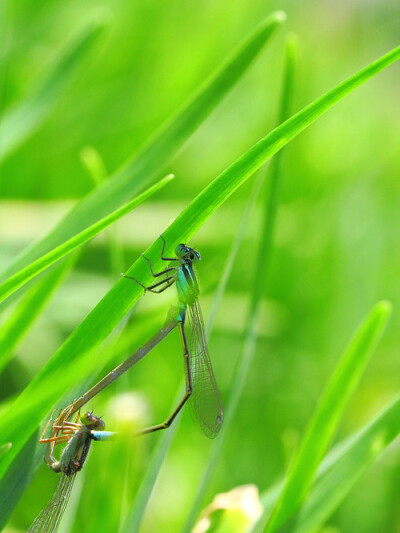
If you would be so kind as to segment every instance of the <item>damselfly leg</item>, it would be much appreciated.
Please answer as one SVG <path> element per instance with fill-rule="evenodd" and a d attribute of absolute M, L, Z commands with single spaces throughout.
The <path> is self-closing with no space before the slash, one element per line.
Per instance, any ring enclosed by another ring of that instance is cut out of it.
<path fill-rule="evenodd" d="M 142 253 L 143 258 L 148 262 L 151 273 L 154 278 L 158 278 L 159 276 L 166 275 L 168 276 L 161 281 L 148 286 L 146 286 L 140 282 L 140 281 L 133 277 L 121 274 L 125 278 L 133 280 L 137 283 L 147 291 L 158 294 L 164 291 L 173 284 L 176 280 L 176 275 L 167 275 L 168 273 L 172 272 L 176 272 L 180 268 L 173 266 L 167 268 L 159 272 L 155 273 L 150 259 L 143 254 Z M 177 261 L 177 258 L 167 258 L 163 256 L 165 248 L 165 239 L 161 236 L 163 243 L 163 247 L 161 253 L 161 260 L 167 261 L 169 262 L 173 261 Z M 157 290 L 154 290 L 158 287 L 161 287 Z"/>
<path fill-rule="evenodd" d="M 169 428 L 172 423 L 187 401 L 190 397 L 192 393 L 192 381 L 189 362 L 189 353 L 184 327 L 184 322 L 179 322 L 178 325 L 181 338 L 184 359 L 185 379 L 185 383 L 186 389 L 184 395 L 182 399 L 172 414 L 168 417 L 166 421 L 160 424 L 144 429 L 137 433 L 137 435 L 142 435 Z"/>
<path fill-rule="evenodd" d="M 166 244 L 166 242 L 163 236 L 164 235 L 160 235 L 161 240 L 162 238 L 163 244 L 163 245 L 161 253 L 161 260 L 166 261 L 175 261 L 179 262 L 179 260 L 177 257 L 169 258 L 163 256 Z"/>
<path fill-rule="evenodd" d="M 154 272 L 152 265 L 151 260 L 148 258 L 142 253 L 142 257 L 148 262 L 150 269 L 150 270 L 152 274 L 155 278 L 165 274 L 172 271 L 176 271 L 178 268 L 179 267 L 169 267 L 157 273 Z M 163 259 L 162 256 L 161 259 Z"/>
<path fill-rule="evenodd" d="M 175 283 L 175 277 L 168 277 L 161 281 L 149 286 L 146 286 L 139 281 L 135 278 L 130 276 L 127 276 L 122 273 L 121 276 L 125 278 L 130 279 L 136 282 L 137 283 L 147 291 L 154 293 L 161 293 L 174 283 Z M 158 290 L 153 290 L 157 287 L 161 286 L 164 285 L 164 287 L 163 287 Z"/>

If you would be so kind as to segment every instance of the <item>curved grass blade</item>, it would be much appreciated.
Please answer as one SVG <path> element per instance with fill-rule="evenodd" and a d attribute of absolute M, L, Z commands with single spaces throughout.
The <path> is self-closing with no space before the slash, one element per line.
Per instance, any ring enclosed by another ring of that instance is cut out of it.
<path fill-rule="evenodd" d="M 11 359 L 15 349 L 48 302 L 56 289 L 63 281 L 75 263 L 75 257 L 71 260 L 63 262 L 47 275 L 27 292 L 18 304 L 16 308 L 6 322 L 1 326 L 0 333 L 0 373 Z"/>
<path fill-rule="evenodd" d="M 164 126 L 142 150 L 139 155 L 130 161 L 119 170 L 105 183 L 97 187 L 70 211 L 49 234 L 21 253 L 0 277 L 3 280 L 65 243 L 120 208 L 128 201 L 155 182 L 178 151 L 225 96 L 239 80 L 285 18 L 283 12 L 278 12 L 265 19 L 232 56 L 197 92 L 187 105 L 182 108 L 175 117 Z"/>
<path fill-rule="evenodd" d="M 318 407 L 309 425 L 286 479 L 285 485 L 265 529 L 265 533 L 276 531 L 286 523 L 297 510 L 306 496 L 312 483 L 319 464 L 326 451 L 336 429 L 342 414 L 365 369 L 366 365 L 376 346 L 387 322 L 391 308 L 389 302 L 380 302 L 373 308 L 356 333 L 342 357 L 321 399 Z"/>
<path fill-rule="evenodd" d="M 83 321 L 15 402 L 0 421 L 0 434 L 3 442 L 13 441 L 13 447 L 0 463 L 0 476 L 4 473 L 10 463 L 37 426 L 64 393 L 89 375 L 103 363 L 95 351 L 108 336 L 143 293 L 137 284 L 127 284 L 121 279 L 107 294 Z M 359 86 L 400 58 L 400 46 L 366 67 L 296 114 L 260 141 L 227 169 L 202 191 L 168 228 L 163 234 L 168 244 L 166 254 L 171 252 L 172 246 L 186 238 L 190 239 L 195 232 L 244 181 L 272 155 L 341 99 Z M 150 275 L 147 263 L 139 259 L 126 274 L 140 280 L 145 284 L 150 284 Z M 154 268 L 159 268 L 161 262 L 159 258 L 160 244 L 159 240 L 146 251 L 146 255 L 152 262 Z M 23 424 L 24 432 L 19 431 L 19 424 Z"/>
<path fill-rule="evenodd" d="M 38 274 L 95 236 L 117 220 L 138 206 L 171 181 L 175 177 L 172 175 L 168 175 L 157 183 L 135 198 L 112 213 L 73 237 L 29 265 L 10 277 L 9 279 L 0 285 L 0 301 L 3 300 Z"/>
<path fill-rule="evenodd" d="M 104 27 L 104 21 L 91 22 L 77 38 L 71 42 L 55 61 L 53 66 L 46 73 L 26 100 L 5 111 L 4 115 L 0 119 L 0 162 L 18 148 L 31 134 L 35 132 L 51 113 L 67 90 L 74 78 L 81 68 L 84 60 L 92 49 Z"/>
<path fill-rule="evenodd" d="M 167 243 L 176 243 L 185 236 L 189 239 L 229 196 L 271 157 L 311 124 L 342 99 L 381 71 L 400 59 L 400 46 L 399 46 L 361 70 L 323 95 L 291 117 L 264 137 L 233 163 L 207 186 L 177 218 L 163 234 Z M 155 251 L 157 246 L 153 245 L 148 252 L 152 260 L 156 261 L 157 257 Z M 130 269 L 129 274 L 134 271 Z"/>
<path fill-rule="evenodd" d="M 352 487 L 367 469 L 381 454 L 386 448 L 400 433 L 400 400 L 398 399 L 377 417 L 351 441 L 345 443 L 344 449 L 336 460 L 316 482 L 308 499 L 298 515 L 296 526 L 292 529 L 293 533 L 306 533 L 310 531 L 316 531 L 327 519 L 343 500 Z"/>
<path fill-rule="evenodd" d="M 245 340 L 241 356 L 235 368 L 231 382 L 231 393 L 226 408 L 225 422 L 218 439 L 215 443 L 197 491 L 193 505 L 184 528 L 184 533 L 189 533 L 192 529 L 200 512 L 205 495 L 220 458 L 227 435 L 235 414 L 244 385 L 250 364 L 256 349 L 255 325 L 260 302 L 263 295 L 266 276 L 267 265 L 270 257 L 272 241 L 272 236 L 278 201 L 278 186 L 280 179 L 280 160 L 283 152 L 279 152 L 271 162 L 268 173 L 270 177 L 269 190 L 264 207 L 264 216 L 258 250 L 258 258 L 256 262 L 256 269 L 254 275 L 254 284 L 251 296 L 250 307 L 245 326 Z M 294 78 L 296 47 L 296 43 L 292 37 L 287 42 L 285 54 L 285 62 L 279 114 L 278 120 L 281 124 L 290 115 L 290 105 L 294 92 Z M 261 175 L 261 180 L 265 182 L 265 175 Z"/>
<path fill-rule="evenodd" d="M 294 533 L 305 533 L 311 531 L 316 531 L 337 507 L 358 479 L 375 460 L 400 433 L 400 398 L 397 398 L 393 403 L 364 428 L 351 437 L 339 443 L 330 451 L 322 462 L 318 469 L 315 482 L 304 505 L 298 514 Z M 283 482 L 263 493 L 261 498 L 264 508 L 263 515 L 249 533 L 261 533 L 276 502 L 283 486 Z"/>

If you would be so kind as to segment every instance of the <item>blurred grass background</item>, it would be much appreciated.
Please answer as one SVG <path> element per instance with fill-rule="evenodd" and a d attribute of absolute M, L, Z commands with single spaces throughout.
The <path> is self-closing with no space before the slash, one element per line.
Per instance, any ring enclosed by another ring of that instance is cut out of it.
<path fill-rule="evenodd" d="M 396 66 L 369 82 L 295 140 L 286 149 L 274 251 L 260 325 L 260 339 L 241 403 L 209 496 L 245 483 L 255 483 L 262 491 L 281 476 L 338 357 L 358 323 L 376 301 L 385 297 L 394 303 L 394 313 L 382 342 L 335 436 L 339 440 L 368 422 L 398 391 L 400 370 L 398 341 L 400 292 L 398 278 L 400 131 L 399 70 Z M 400 7 L 395 1 L 264 2 L 253 0 L 158 3 L 153 1 L 26 2 L 4 2 L 0 8 L 2 43 L 0 54 L 0 105 L 4 110 L 23 98 L 46 66 L 101 6 L 112 11 L 111 23 L 65 96 L 41 127 L 0 165 L 0 267 L 4 269 L 15 254 L 45 232 L 80 198 L 94 186 L 79 156 L 84 146 L 95 146 L 111 174 L 156 130 L 267 13 L 283 8 L 289 17 L 285 29 L 297 34 L 300 52 L 294 109 L 299 109 L 343 79 L 397 44 Z M 168 168 L 177 179 L 115 225 L 124 271 L 207 182 L 275 125 L 281 80 L 284 31 L 279 33 L 248 73 Z M 20 346 L 15 357 L 0 377 L 2 401 L 19 393 L 115 281 L 116 272 L 111 273 L 108 242 L 102 235 L 86 247 L 76 266 Z M 198 432 L 185 412 L 143 522 L 142 531 L 178 531 L 184 522 L 211 445 Z M 124 469 L 115 446 L 97 444 L 79 482 L 84 490 L 74 529 L 78 532 L 80 519 L 93 531 L 89 516 L 97 509 L 116 520 L 121 498 L 127 506 L 141 479 L 158 435 L 129 443 L 130 452 Z M 399 530 L 399 450 L 395 443 L 357 484 L 329 522 L 334 531 L 370 532 Z M 111 399 L 119 392 L 136 391 L 134 409 L 144 413 L 139 423 L 163 421 L 169 410 L 183 373 L 178 340 L 174 335 L 92 404 L 95 412 L 113 420 Z M 240 344 L 260 220 L 260 209 L 255 209 L 209 345 L 222 397 L 226 396 Z M 201 251 L 203 259 L 198 268 L 205 316 L 208 310 L 252 188 L 251 182 L 245 184 L 209 221 L 190 244 Z M 116 342 L 115 362 L 119 362 L 157 328 L 175 294 L 173 289 L 161 297 L 147 295 L 135 308 L 127 328 Z M 43 467 L 22 499 L 9 524 L 9 531 L 25 529 L 51 492 L 56 479 Z"/>

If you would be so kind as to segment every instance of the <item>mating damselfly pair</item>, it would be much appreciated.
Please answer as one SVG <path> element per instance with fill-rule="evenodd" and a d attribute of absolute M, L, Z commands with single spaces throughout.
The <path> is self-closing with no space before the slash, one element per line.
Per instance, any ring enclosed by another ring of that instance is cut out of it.
<path fill-rule="evenodd" d="M 69 421 L 86 403 L 114 381 L 148 353 L 175 328 L 179 330 L 184 360 L 185 378 L 185 391 L 183 397 L 171 415 L 162 423 L 144 429 L 136 434 L 141 435 L 168 428 L 187 401 L 195 421 L 203 433 L 210 438 L 215 437 L 221 428 L 224 414 L 208 350 L 202 314 L 198 299 L 200 291 L 193 264 L 200 260 L 200 253 L 184 244 L 179 244 L 175 250 L 175 257 L 164 257 L 166 242 L 161 235 L 162 243 L 161 260 L 168 262 L 168 266 L 159 272 L 154 272 L 151 261 L 142 254 L 148 263 L 152 274 L 156 281 L 151 286 L 146 286 L 131 276 L 123 276 L 134 281 L 143 287 L 145 291 L 160 293 L 176 283 L 178 298 L 178 307 L 170 313 L 163 327 L 138 350 L 108 374 L 88 391 L 61 412 L 51 427 L 51 436 L 46 439 L 43 433 L 41 441 L 49 446 L 45 461 L 53 471 L 63 473 L 52 499 L 37 517 L 29 531 L 45 532 L 56 531 L 61 516 L 65 508 L 76 473 L 81 469 L 86 458 L 92 440 L 110 440 L 115 434 L 104 430 L 104 422 L 92 413 L 86 413 L 74 422 Z M 68 442 L 58 462 L 54 457 L 55 445 Z"/>

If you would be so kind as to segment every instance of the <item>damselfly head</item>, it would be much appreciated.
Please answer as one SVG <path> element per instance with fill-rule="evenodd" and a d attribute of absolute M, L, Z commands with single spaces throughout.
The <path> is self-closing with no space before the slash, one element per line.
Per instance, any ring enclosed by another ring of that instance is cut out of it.
<path fill-rule="evenodd" d="M 195 262 L 200 261 L 201 257 L 200 253 L 192 248 L 191 248 L 186 245 L 181 243 L 176 247 L 175 252 L 176 255 L 179 259 L 188 260 L 191 262 Z"/>
<path fill-rule="evenodd" d="M 95 415 L 91 412 L 85 412 L 80 416 L 80 420 L 83 426 L 90 426 L 91 429 L 101 430 L 105 428 L 105 424 L 103 420 Z"/>

